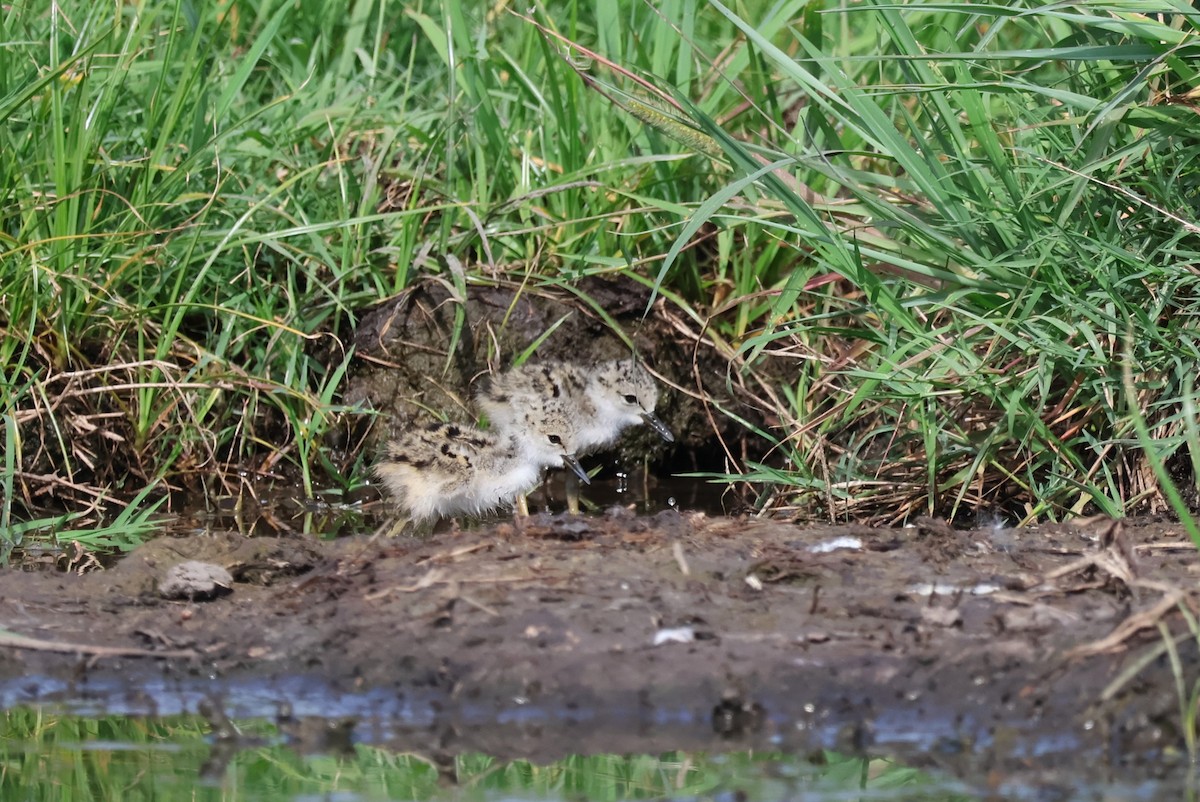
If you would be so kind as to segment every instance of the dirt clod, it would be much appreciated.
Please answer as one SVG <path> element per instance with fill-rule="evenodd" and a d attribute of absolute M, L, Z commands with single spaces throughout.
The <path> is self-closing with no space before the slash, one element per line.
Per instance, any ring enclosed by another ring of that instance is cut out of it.
<path fill-rule="evenodd" d="M 176 564 L 169 568 L 159 585 L 159 594 L 166 599 L 184 599 L 194 601 L 206 601 L 231 592 L 234 580 L 231 574 L 223 567 L 209 563 L 194 560 Z"/>

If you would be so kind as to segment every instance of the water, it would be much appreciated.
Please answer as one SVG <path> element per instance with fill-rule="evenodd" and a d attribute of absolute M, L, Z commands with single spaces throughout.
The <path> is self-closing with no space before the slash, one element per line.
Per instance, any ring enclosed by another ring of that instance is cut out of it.
<path fill-rule="evenodd" d="M 635 745 L 641 754 L 623 754 L 619 748 L 597 754 L 572 754 L 577 738 L 595 744 L 596 728 L 561 726 L 565 716 L 579 721 L 620 719 L 619 711 L 555 710 L 520 703 L 521 722 L 466 703 L 461 715 L 445 720 L 437 699 L 395 694 L 386 690 L 342 691 L 298 677 L 229 682 L 213 677 L 173 678 L 113 672 L 71 684 L 29 677 L 0 684 L 0 800 L 160 799 L 165 800 L 605 800 L 652 799 L 838 802 L 845 800 L 1095 800 L 1104 802 L 1196 798 L 1189 772 L 1164 770 L 1159 778 L 1122 778 L 1109 768 L 1039 764 L 1027 751 L 1026 770 L 992 771 L 951 735 L 963 722 L 929 723 L 916 730 L 909 721 L 882 713 L 875 721 L 873 756 L 848 756 L 822 747 L 795 753 L 741 736 L 725 740 L 713 734 L 713 724 L 663 708 L 652 720 L 627 718 L 626 737 L 615 731 L 607 743 Z M 833 743 L 844 728 L 836 716 L 817 716 L 807 729 L 819 742 Z M 454 743 L 481 739 L 500 745 L 502 758 L 455 749 Z M 892 749 L 914 763 L 882 756 Z"/>
<path fill-rule="evenodd" d="M 43 709 L 17 708 L 0 714 L 0 799 L 33 802 L 69 800 L 187 800 L 203 802 L 231 800 L 357 802 L 392 800 L 470 800 L 480 802 L 575 800 L 708 800 L 726 802 L 803 800 L 807 802 L 926 802 L 1092 800 L 1099 802 L 1149 802 L 1162 799 L 1197 799 L 1193 784 L 1123 783 L 1079 777 L 995 778 L 974 785 L 881 758 L 850 757 L 824 751 L 808 756 L 749 751 L 722 753 L 669 751 L 653 754 L 573 755 L 552 761 L 500 760 L 481 754 L 446 754 L 431 740 L 425 748 L 403 752 L 340 738 L 337 722 L 299 727 L 258 719 L 219 722 L 192 714 L 157 718 L 115 716 L 79 717 Z"/>
<path fill-rule="evenodd" d="M 0 798 L 29 800 L 146 799 L 165 800 L 555 800 L 700 799 L 736 802 L 743 800 L 962 800 L 974 798 L 961 783 L 936 777 L 880 759 L 848 758 L 823 752 L 809 759 L 770 753 L 739 752 L 715 754 L 669 751 L 661 754 L 572 756 L 542 764 L 521 760 L 501 761 L 481 754 L 444 755 L 431 743 L 428 750 L 400 753 L 369 744 L 341 742 L 258 719 L 218 723 L 195 715 L 149 718 L 115 716 L 85 718 L 19 707 L 0 715 L 5 735 L 0 744 Z"/>

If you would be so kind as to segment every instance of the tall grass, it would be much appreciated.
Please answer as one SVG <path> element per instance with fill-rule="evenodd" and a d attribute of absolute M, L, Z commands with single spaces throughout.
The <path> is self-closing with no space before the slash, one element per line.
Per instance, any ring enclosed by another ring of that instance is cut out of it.
<path fill-rule="evenodd" d="M 378 187 L 351 169 L 356 139 L 372 135 L 380 120 L 367 107 L 378 102 L 397 112 L 408 87 L 392 81 L 379 90 L 363 59 L 396 68 L 378 41 L 359 44 L 368 21 L 360 7 L 354 15 L 307 14 L 288 3 L 199 9 L 191 4 L 147 2 L 134 6 L 16 4 L 6 9 L 3 22 L 0 180 L 5 195 L 0 285 L 4 300 L 0 345 L 8 450 L 16 478 L 5 481 L 4 515 L 62 505 L 104 508 L 146 486 L 228 488 L 228 466 L 237 464 L 268 477 L 290 462 L 311 491 L 315 449 L 337 408 L 334 397 L 351 355 L 335 338 L 352 323 L 352 310 L 393 289 L 387 262 L 370 258 L 380 222 L 402 231 L 410 211 L 384 216 L 375 211 Z"/>
<path fill-rule="evenodd" d="M 1197 341 L 1190 311 L 1197 294 L 1195 11 L 1179 0 L 1146 17 L 1141 4 L 1083 3 L 1069 6 L 779 2 L 760 12 L 695 0 L 520 8 L 440 2 L 199 4 L 167 0 L 101 6 L 70 0 L 52 6 L 18 1 L 0 11 L 0 401 L 5 447 L 0 522 L 12 542 L 18 525 L 68 511 L 93 528 L 145 487 L 224 493 L 253 478 L 298 477 L 303 487 L 359 481 L 359 455 L 331 458 L 323 437 L 347 410 L 338 401 L 353 355 L 347 344 L 360 309 L 407 286 L 446 254 L 468 266 L 460 284 L 508 274 L 567 285 L 586 275 L 628 272 L 659 291 L 670 313 L 757 383 L 759 414 L 729 408 L 775 447 L 763 464 L 738 466 L 744 477 L 779 484 L 783 504 L 843 517 L 1005 510 L 1029 519 L 1161 503 L 1122 394 L 1122 353 L 1134 355 L 1136 399 L 1176 478 L 1191 479 L 1184 383 L 1196 373 Z"/>
<path fill-rule="evenodd" d="M 679 98 L 695 126 L 720 144 L 734 170 L 755 179 L 756 195 L 739 208 L 726 203 L 698 205 L 684 235 L 707 223 L 740 229 L 766 228 L 791 248 L 795 266 L 776 277 L 757 272 L 776 301 L 737 342 L 751 370 L 773 349 L 797 358 L 791 413 L 777 434 L 791 471 L 761 470 L 757 478 L 794 483 L 801 499 L 825 495 L 832 511 L 869 511 L 899 520 L 915 512 L 999 511 L 1032 520 L 1095 508 L 1118 515 L 1130 507 L 1165 506 L 1127 402 L 1144 411 L 1166 459 L 1182 454 L 1190 419 L 1184 401 L 1197 368 L 1196 328 L 1189 312 L 1197 293 L 1197 180 L 1186 166 L 1196 157 L 1194 114 L 1197 13 L 1187 4 L 1167 4 L 1174 13 L 1149 18 L 1131 5 L 1098 3 L 1054 8 L 871 3 L 831 10 L 822 26 L 801 26 L 805 3 L 777 4 L 768 18 L 745 19 L 714 0 L 711 6 L 738 28 L 742 40 L 720 66 L 722 82 L 738 89 L 753 82 L 742 74 L 763 63 L 777 80 L 767 96 L 745 94 L 747 125 L 717 125 L 721 109 Z M 1125 399 L 1121 368 L 1133 361 L 1133 398 Z M 770 104 L 772 96 L 786 98 L 794 124 Z M 657 278 L 670 282 L 678 240 Z"/>

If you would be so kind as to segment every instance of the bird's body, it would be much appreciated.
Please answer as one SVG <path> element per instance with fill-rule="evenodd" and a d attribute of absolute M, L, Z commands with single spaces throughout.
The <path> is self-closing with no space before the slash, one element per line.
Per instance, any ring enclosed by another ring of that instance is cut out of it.
<path fill-rule="evenodd" d="M 627 427 L 648 423 L 666 442 L 674 441 L 672 433 L 654 413 L 658 395 L 657 387 L 651 375 L 633 359 L 607 361 L 593 366 L 555 361 L 526 364 L 494 377 L 489 385 L 477 398 L 477 405 L 487 416 L 494 431 L 509 432 L 522 428 L 522 417 L 527 409 L 540 409 L 560 414 L 575 426 L 570 434 L 577 453 L 584 454 L 613 445 Z"/>
<path fill-rule="evenodd" d="M 478 406 L 488 417 L 492 428 L 486 431 L 455 423 L 430 423 L 412 430 L 387 445 L 385 456 L 375 465 L 376 474 L 408 519 L 419 526 L 443 516 L 484 513 L 516 502 L 523 508 L 524 493 L 536 484 L 544 468 L 567 466 L 584 482 L 590 481 L 574 455 L 613 445 L 625 428 L 647 422 L 668 443 L 675 438 L 654 412 L 658 394 L 653 378 L 631 358 L 587 366 L 555 361 L 525 365 L 496 376 L 477 399 Z"/>
<path fill-rule="evenodd" d="M 464 514 L 481 514 L 513 503 L 516 498 L 536 484 L 543 468 L 566 465 L 586 480 L 586 475 L 574 456 L 570 432 L 573 427 L 562 415 L 548 414 L 538 416 L 524 415 L 525 428 L 493 433 L 454 423 L 430 423 L 412 430 L 388 444 L 385 455 L 375 466 L 375 473 L 409 519 L 418 525 L 443 517 Z"/>

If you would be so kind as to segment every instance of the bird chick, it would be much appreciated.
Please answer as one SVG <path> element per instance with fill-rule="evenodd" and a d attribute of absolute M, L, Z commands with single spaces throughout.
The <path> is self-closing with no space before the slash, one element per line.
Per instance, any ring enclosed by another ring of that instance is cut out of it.
<path fill-rule="evenodd" d="M 539 408 L 561 412 L 575 427 L 571 434 L 577 453 L 582 454 L 601 449 L 615 443 L 625 428 L 646 423 L 667 442 L 673 442 L 674 437 L 670 430 L 654 413 L 658 398 L 657 386 L 650 374 L 633 359 L 604 361 L 591 367 L 559 361 L 549 361 L 523 365 L 496 376 L 476 399 L 477 407 L 486 414 L 494 430 L 504 432 L 519 426 L 526 409 Z"/>
<path fill-rule="evenodd" d="M 587 483 L 587 475 L 575 457 L 571 426 L 564 416 L 552 414 L 536 415 L 528 414 L 520 416 L 521 424 L 502 432 L 484 431 L 460 424 L 436 422 L 413 429 L 387 445 L 385 456 L 375 465 L 374 472 L 410 521 L 419 526 L 442 517 L 464 514 L 480 514 L 511 504 L 517 496 L 535 486 L 543 468 L 566 465 Z"/>

